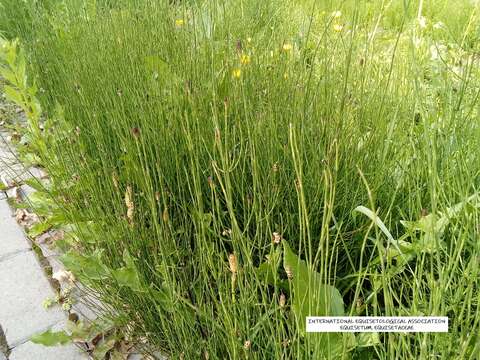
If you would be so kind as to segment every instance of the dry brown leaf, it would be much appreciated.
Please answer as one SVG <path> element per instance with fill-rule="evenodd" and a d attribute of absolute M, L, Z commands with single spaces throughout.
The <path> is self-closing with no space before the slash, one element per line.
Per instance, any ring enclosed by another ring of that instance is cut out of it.
<path fill-rule="evenodd" d="M 32 226 L 40 221 L 39 217 L 35 214 L 30 212 L 25 209 L 17 209 L 15 216 L 17 221 L 21 226 L 27 228 L 25 229 L 30 229 Z"/>

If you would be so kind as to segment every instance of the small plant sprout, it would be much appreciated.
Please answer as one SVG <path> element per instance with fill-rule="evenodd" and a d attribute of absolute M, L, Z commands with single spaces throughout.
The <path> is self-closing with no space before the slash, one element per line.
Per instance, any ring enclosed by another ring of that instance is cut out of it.
<path fill-rule="evenodd" d="M 47 297 L 49 298 L 44 299 L 42 303 L 43 308 L 48 309 L 53 305 L 55 304 L 55 300 L 51 298 Z"/>

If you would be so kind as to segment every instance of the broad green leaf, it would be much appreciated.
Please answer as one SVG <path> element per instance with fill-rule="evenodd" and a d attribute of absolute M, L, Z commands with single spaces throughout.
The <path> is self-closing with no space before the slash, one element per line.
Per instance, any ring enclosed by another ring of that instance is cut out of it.
<path fill-rule="evenodd" d="M 0 66 L 0 76 L 1 76 L 7 80 L 10 84 L 15 84 L 16 82 L 16 78 L 15 73 L 8 68 L 4 66 Z"/>
<path fill-rule="evenodd" d="M 42 223 L 38 223 L 32 226 L 28 232 L 28 234 L 30 237 L 34 237 L 38 236 L 42 234 L 51 228 L 53 226 L 48 222 L 40 222 Z"/>
<path fill-rule="evenodd" d="M 45 192 L 49 189 L 46 188 L 47 184 L 42 183 L 42 182 L 35 178 L 31 178 L 24 181 L 25 184 L 31 187 L 37 191 L 44 192 Z"/>
<path fill-rule="evenodd" d="M 103 263 L 101 259 L 102 250 L 96 250 L 91 256 L 82 255 L 72 250 L 61 256 L 61 261 L 65 264 L 66 268 L 76 275 L 77 277 L 81 276 L 84 281 L 93 280 L 103 280 L 109 278 L 109 272 L 107 267 Z"/>
<path fill-rule="evenodd" d="M 305 316 L 342 316 L 344 313 L 344 306 L 343 299 L 339 291 L 335 287 L 323 283 L 320 274 L 313 270 L 309 269 L 305 261 L 300 259 L 293 252 L 286 241 L 283 241 L 284 255 L 284 266 L 286 271 L 292 273 L 292 286 L 294 293 L 293 307 L 296 314 L 301 320 L 305 328 Z"/>
<path fill-rule="evenodd" d="M 113 274 L 119 285 L 128 287 L 135 291 L 140 292 L 144 291 L 139 277 L 138 272 L 133 259 L 126 249 L 124 251 L 123 256 L 126 266 L 113 271 Z"/>
<path fill-rule="evenodd" d="M 343 299 L 339 291 L 334 287 L 324 283 L 319 273 L 309 268 L 305 261 L 300 259 L 291 249 L 287 242 L 283 240 L 284 256 L 284 265 L 285 271 L 291 276 L 291 288 L 293 291 L 293 296 L 292 309 L 299 325 L 300 334 L 304 336 L 308 335 L 313 344 L 315 344 L 315 357 L 325 357 L 329 358 L 335 354 L 341 353 L 345 345 L 349 348 L 354 347 L 354 337 L 348 333 L 320 333 L 306 334 L 306 316 L 344 316 L 344 306 Z"/>
<path fill-rule="evenodd" d="M 7 100 L 11 101 L 16 104 L 22 107 L 23 109 L 24 105 L 24 101 L 23 98 L 21 94 L 18 90 L 11 86 L 7 85 L 5 85 L 3 90 Z"/>
<path fill-rule="evenodd" d="M 98 360 L 102 360 L 106 358 L 106 354 L 111 350 L 113 349 L 117 341 L 115 338 L 110 338 L 102 341 L 96 346 L 92 354 L 93 359 Z"/>
<path fill-rule="evenodd" d="M 171 74 L 170 68 L 168 64 L 162 59 L 158 56 L 148 56 L 146 57 L 145 58 L 145 65 L 147 70 L 156 73 L 162 78 L 166 76 L 170 76 Z"/>
<path fill-rule="evenodd" d="M 113 271 L 113 274 L 119 285 L 128 287 L 135 291 L 139 292 L 142 291 L 140 280 L 139 282 L 138 274 L 134 268 L 123 267 Z"/>
<path fill-rule="evenodd" d="M 152 289 L 151 291 L 154 298 L 158 303 L 160 305 L 161 309 L 168 312 L 172 312 L 174 309 L 174 294 L 166 283 L 165 282 L 159 290 L 156 289 Z"/>
<path fill-rule="evenodd" d="M 48 192 L 42 191 L 38 191 L 33 193 L 28 197 L 28 201 L 35 213 L 41 216 L 49 216 L 52 212 L 52 210 L 58 207 L 58 206 L 52 198 Z"/>
<path fill-rule="evenodd" d="M 30 340 L 34 343 L 39 344 L 46 346 L 50 346 L 63 345 L 68 343 L 71 341 L 71 337 L 64 331 L 54 332 L 50 329 L 40 334 L 33 335 Z"/>
<path fill-rule="evenodd" d="M 480 207 L 479 197 L 478 194 L 474 194 L 463 201 L 454 205 L 454 206 L 447 208 L 445 212 L 438 215 L 434 213 L 422 217 L 416 221 L 401 221 L 402 225 L 407 229 L 413 232 L 420 231 L 421 235 L 418 243 L 414 244 L 417 251 L 427 253 L 431 253 L 437 250 L 438 243 L 442 247 L 446 246 L 441 239 L 446 228 L 452 219 L 458 216 L 462 210 L 467 204 L 471 204 L 476 208 Z"/>
<path fill-rule="evenodd" d="M 276 285 L 284 290 L 288 292 L 289 290 L 289 286 L 287 281 L 281 279 L 278 275 L 278 268 L 281 262 L 281 248 L 277 247 L 275 251 L 271 256 L 267 258 L 267 261 L 263 262 L 256 270 L 259 278 L 264 280 L 268 284 L 273 286 Z"/>
<path fill-rule="evenodd" d="M 20 83 L 18 84 L 19 88 L 25 88 L 27 84 L 26 70 L 26 66 L 25 57 L 22 51 L 18 56 L 18 60 L 16 68 L 17 78 Z"/>
<path fill-rule="evenodd" d="M 380 343 L 380 341 L 379 334 L 375 332 L 371 333 L 360 333 L 356 334 L 356 345 L 359 347 L 367 347 L 376 345 Z"/>
<path fill-rule="evenodd" d="M 371 210 L 363 206 L 358 206 L 352 211 L 356 211 L 361 213 L 365 215 L 371 219 L 380 229 L 387 237 L 390 242 L 395 243 L 396 243 L 393 237 L 385 225 L 379 217 Z"/>

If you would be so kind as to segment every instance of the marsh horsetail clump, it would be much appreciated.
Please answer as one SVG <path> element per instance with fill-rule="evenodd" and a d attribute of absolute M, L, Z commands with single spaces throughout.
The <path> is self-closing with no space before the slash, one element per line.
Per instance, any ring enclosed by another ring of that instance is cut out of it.
<path fill-rule="evenodd" d="M 480 4 L 473 0 L 280 1 L 276 0 L 169 1 L 139 0 L 62 0 L 26 1 L 0 0 L 1 66 L 7 98 L 23 105 L 35 116 L 30 148 L 52 177 L 51 187 L 46 190 L 51 226 L 64 229 L 66 237 L 56 243 L 65 253 L 63 259 L 70 273 L 105 304 L 105 316 L 139 343 L 179 359 L 475 359 L 480 353 L 480 208 L 480 110 Z M 307 334 L 304 321 L 307 315 L 404 316 L 449 316 L 449 333 Z M 38 108 L 27 107 L 38 100 Z"/>

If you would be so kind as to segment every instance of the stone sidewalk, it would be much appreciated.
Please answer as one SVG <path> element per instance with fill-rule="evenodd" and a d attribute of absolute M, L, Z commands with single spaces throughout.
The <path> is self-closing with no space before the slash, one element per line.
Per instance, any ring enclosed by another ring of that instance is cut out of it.
<path fill-rule="evenodd" d="M 89 358 L 85 352 L 71 344 L 55 347 L 46 347 L 32 343 L 30 339 L 33 334 L 46 331 L 51 328 L 58 331 L 64 328 L 68 315 L 57 305 L 45 309 L 43 305 L 44 300 L 48 298 L 55 298 L 55 293 L 29 241 L 15 219 L 13 212 L 8 203 L 8 198 L 6 192 L 0 190 L 0 360 L 83 360 Z M 25 179 L 36 175 L 34 171 L 26 171 L 17 161 L 6 141 L 8 133 L 0 130 L 0 182 L 4 187 L 8 187 Z"/>

